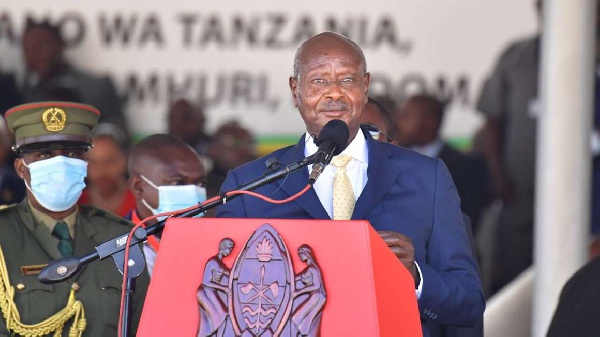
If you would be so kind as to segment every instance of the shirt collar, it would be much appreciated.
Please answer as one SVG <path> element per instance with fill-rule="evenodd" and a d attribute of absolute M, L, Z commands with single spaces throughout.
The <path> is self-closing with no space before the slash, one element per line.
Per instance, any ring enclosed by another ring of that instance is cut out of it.
<path fill-rule="evenodd" d="M 36 223 L 40 223 L 47 227 L 51 233 L 52 233 L 57 222 L 62 221 L 66 223 L 69 229 L 70 234 L 73 239 L 75 236 L 75 232 L 76 218 L 78 210 L 78 205 L 76 208 L 74 212 L 73 212 L 63 219 L 59 220 L 54 219 L 45 213 L 37 209 L 32 205 L 30 200 L 28 198 L 27 202 L 31 212 L 32 216 Z"/>
<path fill-rule="evenodd" d="M 362 129 L 359 129 L 357 134 L 351 142 L 341 154 L 350 155 L 355 159 L 360 161 L 364 163 L 368 163 L 368 149 L 365 136 L 362 131 Z M 305 146 L 304 153 L 306 157 L 310 156 L 314 154 L 318 151 L 318 146 L 314 142 L 312 137 L 307 131 L 305 134 Z"/>

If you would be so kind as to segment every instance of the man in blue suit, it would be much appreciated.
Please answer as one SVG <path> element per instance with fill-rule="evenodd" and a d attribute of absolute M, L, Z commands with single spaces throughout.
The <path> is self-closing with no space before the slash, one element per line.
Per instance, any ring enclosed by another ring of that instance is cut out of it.
<path fill-rule="evenodd" d="M 367 131 L 360 128 L 360 117 L 367 101 L 370 77 L 362 51 L 354 42 L 338 34 L 328 32 L 319 34 L 303 43 L 297 52 L 294 61 L 294 75 L 288 79 L 293 99 L 307 127 L 307 132 L 296 145 L 278 150 L 263 158 L 249 163 L 229 172 L 221 190 L 228 191 L 261 175 L 265 169 L 265 162 L 272 157 L 284 165 L 297 161 L 316 152 L 317 148 L 313 141 L 326 123 L 333 119 L 343 120 L 350 128 L 350 143 L 342 154 L 353 156 L 345 170 L 351 182 L 356 202 L 351 219 L 364 219 L 370 222 L 414 277 L 424 336 L 445 336 L 446 326 L 471 326 L 479 320 L 485 307 L 485 303 L 460 208 L 460 202 L 455 188 L 447 169 L 441 160 L 427 157 L 399 147 L 374 140 Z M 329 164 L 311 189 L 293 202 L 282 205 L 274 205 L 256 198 L 244 196 L 231 200 L 217 210 L 217 217 L 333 219 L 332 185 L 336 168 Z M 284 199 L 300 191 L 308 182 L 308 169 L 257 189 L 258 193 L 277 199 Z"/>

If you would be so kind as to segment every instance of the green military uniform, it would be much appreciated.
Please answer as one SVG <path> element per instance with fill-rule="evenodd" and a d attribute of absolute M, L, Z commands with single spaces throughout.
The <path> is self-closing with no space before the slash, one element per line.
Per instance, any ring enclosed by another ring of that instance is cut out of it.
<path fill-rule="evenodd" d="M 65 307 L 73 281 L 80 285 L 75 297 L 83 303 L 88 326 L 82 336 L 98 337 L 117 336 L 122 276 L 111 259 L 91 262 L 77 275 L 65 282 L 49 285 L 40 283 L 36 275 L 22 275 L 20 267 L 46 264 L 61 257 L 54 238 L 45 226 L 35 221 L 26 200 L 17 205 L 0 211 L 0 245 L 3 249 L 11 285 L 15 288 L 15 302 L 19 310 L 22 322 L 26 324 L 34 324 L 42 321 Z M 76 220 L 74 243 L 74 255 L 80 256 L 94 251 L 94 247 L 131 229 L 130 223 L 109 213 L 90 206 L 80 206 Z M 145 272 L 137 278 L 132 325 L 132 332 L 137 329 L 149 279 Z M 0 326 L 0 336 L 8 336 L 4 322 Z M 65 337 L 70 325 L 66 325 L 62 333 Z"/>
<path fill-rule="evenodd" d="M 6 324 L 6 305 L 16 305 L 22 324 L 34 325 L 43 321 L 66 307 L 73 288 L 77 300 L 83 304 L 86 324 L 83 336 L 96 337 L 117 336 L 122 277 L 111 259 L 89 263 L 79 272 L 67 281 L 51 285 L 39 283 L 38 274 L 27 272 L 61 257 L 56 238 L 47 224 L 40 221 L 38 212 L 50 213 L 36 208 L 33 212 L 31 200 L 25 199 L 21 203 L 0 210 L 0 246 L 5 260 L 0 262 L 0 274 L 4 261 L 10 286 L 15 289 L 13 301 L 6 299 L 7 287 L 2 287 L 2 277 L 7 275 L 0 275 L 0 305 L 3 310 L 0 316 L 0 336 L 10 336 Z M 99 116 L 99 112 L 92 107 L 74 103 L 49 102 L 23 105 L 9 110 L 6 115 L 9 126 L 16 136 L 16 150 L 36 151 L 48 145 L 53 148 L 64 143 L 66 147 L 76 144 L 89 144 L 91 131 Z M 131 230 L 132 223 L 107 212 L 90 206 L 78 206 L 73 222 L 72 212 L 69 216 L 73 223 L 70 229 L 73 235 L 73 255 L 80 256 L 92 252 L 96 246 Z M 149 280 L 148 274 L 144 272 L 137 280 L 133 306 L 131 331 L 133 336 L 137 329 Z M 67 336 L 74 319 L 69 319 L 63 328 L 62 335 Z"/>

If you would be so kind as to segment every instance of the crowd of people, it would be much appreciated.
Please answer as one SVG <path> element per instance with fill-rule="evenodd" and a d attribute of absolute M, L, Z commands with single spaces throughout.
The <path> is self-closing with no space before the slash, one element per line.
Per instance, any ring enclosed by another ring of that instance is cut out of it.
<path fill-rule="evenodd" d="M 532 263 L 534 211 L 535 153 L 539 35 L 508 47 L 481 91 L 478 108 L 487 118 L 469 149 L 456 149 L 440 135 L 447 103 L 428 93 L 420 93 L 400 100 L 396 97 L 369 97 L 370 76 L 361 48 L 338 33 L 321 33 L 303 43 L 298 50 L 289 84 L 294 103 L 307 128 L 298 143 L 258 159 L 253 133 L 236 121 L 225 122 L 212 133 L 207 132 L 205 109 L 201 103 L 181 98 L 172 101 L 167 115 L 165 133 L 151 135 L 134 143 L 118 96 L 109 78 L 95 76 L 70 64 L 63 56 L 65 45 L 56 26 L 48 22 L 27 21 L 21 44 L 28 73 L 20 89 L 9 74 L 0 74 L 0 107 L 5 114 L 0 121 L 0 203 L 8 205 L 0 214 L 7 226 L 0 226 L 0 245 L 6 272 L 18 290 L 14 299 L 21 316 L 0 323 L 0 336 L 9 328 L 21 335 L 25 324 L 38 324 L 62 309 L 70 292 L 85 305 L 89 318 L 86 329 L 86 336 L 116 335 L 115 309 L 121 280 L 115 269 L 100 263 L 83 271 L 74 282 L 50 286 L 38 284 L 30 275 L 22 272 L 24 266 L 39 265 L 61 257 L 89 252 L 95 245 L 126 231 L 131 223 L 156 214 L 183 209 L 259 176 L 265 169 L 265 159 L 274 158 L 285 165 L 317 152 L 317 145 L 312 141 L 330 119 L 341 119 L 349 126 L 350 142 L 341 155 L 348 159 L 341 165 L 351 184 L 348 189 L 352 206 L 345 217 L 331 188 L 341 170 L 329 164 L 308 193 L 294 203 L 276 206 L 245 195 L 207 213 L 205 217 L 347 219 L 368 219 L 414 278 L 424 336 L 481 336 L 485 298 L 493 295 Z M 142 245 L 148 268 L 139 281 L 134 307 L 133 330 L 137 326 L 145 293 L 161 240 L 159 234 Z M 257 192 L 282 200 L 299 191 L 306 183 L 308 172 L 260 187 Z M 493 245 L 483 248 L 476 243 L 479 231 L 486 226 L 494 228 Z M 593 234 L 600 232 L 599 207 L 592 207 Z M 80 329 L 70 317 L 64 316 L 59 329 Z M 495 218 L 486 215 L 494 201 L 501 203 L 501 213 Z M 594 126 L 598 127 L 600 119 L 597 106 Z M 597 155 L 594 159 L 594 172 L 599 168 Z M 594 174 L 594 192 L 600 178 Z M 594 193 L 594 206 L 600 197 Z M 597 75 L 596 93 L 600 92 Z"/>

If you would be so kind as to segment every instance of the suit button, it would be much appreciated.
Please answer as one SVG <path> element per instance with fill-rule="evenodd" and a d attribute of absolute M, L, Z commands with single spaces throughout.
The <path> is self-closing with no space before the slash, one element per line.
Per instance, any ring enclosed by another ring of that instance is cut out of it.
<path fill-rule="evenodd" d="M 18 283 L 16 287 L 18 290 L 22 290 L 25 289 L 25 285 L 22 283 Z"/>

